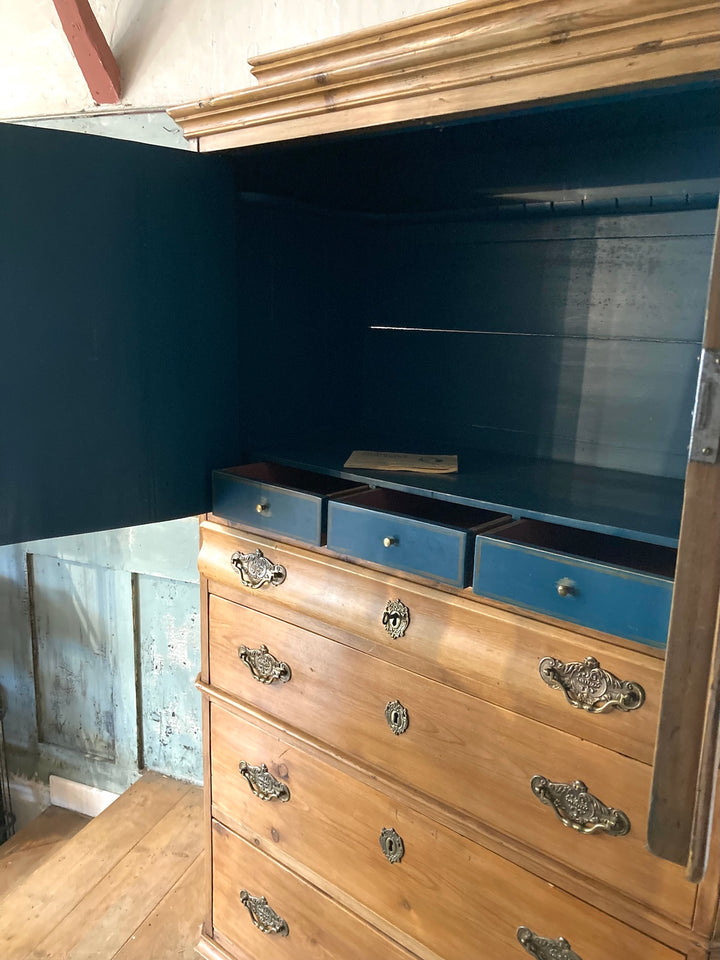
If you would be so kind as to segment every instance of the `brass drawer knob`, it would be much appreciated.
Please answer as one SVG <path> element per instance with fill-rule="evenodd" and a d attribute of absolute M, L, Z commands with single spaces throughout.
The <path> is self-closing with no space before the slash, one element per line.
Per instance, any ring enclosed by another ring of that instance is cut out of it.
<path fill-rule="evenodd" d="M 558 595 L 562 597 L 570 597 L 575 595 L 577 591 L 575 583 L 567 578 L 563 578 L 557 582 L 556 587 Z"/>
<path fill-rule="evenodd" d="M 238 649 L 238 658 L 247 665 L 254 679 L 259 682 L 268 684 L 277 681 L 284 683 L 288 682 L 292 675 L 290 666 L 274 657 L 268 650 L 267 646 L 262 645 L 258 648 L 248 648 L 242 645 Z"/>
<path fill-rule="evenodd" d="M 261 502 L 256 505 L 255 509 L 258 514 L 261 514 L 269 511 L 269 502 Z"/>
<path fill-rule="evenodd" d="M 398 544 L 399 540 L 395 537 L 385 537 L 383 540 L 383 545 L 385 548 L 389 548 L 393 546 Z"/>
<path fill-rule="evenodd" d="M 395 700 L 388 703 L 385 708 L 385 717 L 388 725 L 395 735 L 401 735 L 408 729 L 409 723 L 409 716 L 407 710 L 400 701 Z"/>
<path fill-rule="evenodd" d="M 604 832 L 611 836 L 625 836 L 631 829 L 630 821 L 624 812 L 607 806 L 589 792 L 585 784 L 578 780 L 568 783 L 555 783 L 542 776 L 536 775 L 531 779 L 531 790 L 543 803 L 552 807 L 558 818 L 564 825 L 585 834 Z"/>
<path fill-rule="evenodd" d="M 239 764 L 239 772 L 246 780 L 255 796 L 265 801 L 279 800 L 281 802 L 286 802 L 290 800 L 290 792 L 288 786 L 270 774 L 265 763 L 258 766 L 251 765 L 242 760 Z"/>
<path fill-rule="evenodd" d="M 388 601 L 383 612 L 382 619 L 382 623 L 389 636 L 395 639 L 401 638 L 405 633 L 409 625 L 410 619 L 410 612 L 407 606 L 400 599 Z"/>
<path fill-rule="evenodd" d="M 261 932 L 285 937 L 289 935 L 288 924 L 269 905 L 265 897 L 253 897 L 245 890 L 241 890 L 240 895 L 241 903 L 246 907 L 254 924 Z"/>
<path fill-rule="evenodd" d="M 558 659 L 550 657 L 544 657 L 539 664 L 539 673 L 546 684 L 552 688 L 562 690 L 568 702 L 573 706 L 591 713 L 600 713 L 614 709 L 626 712 L 640 708 L 645 700 L 645 691 L 640 684 L 630 681 L 624 681 L 602 668 L 595 658 L 587 657 L 584 661 L 565 663 Z"/>
<path fill-rule="evenodd" d="M 562 937 L 553 940 L 542 937 L 536 934 L 527 927 L 520 926 L 517 931 L 517 938 L 527 953 L 539 960 L 583 960 L 580 956 L 572 950 L 569 942 Z"/>
<path fill-rule="evenodd" d="M 404 855 L 404 845 L 402 839 L 394 829 L 390 828 L 384 828 L 381 832 L 379 840 L 381 848 L 387 860 L 391 863 L 397 863 L 401 861 Z"/>
<path fill-rule="evenodd" d="M 274 564 L 263 555 L 262 551 L 258 548 L 253 553 L 245 554 L 238 552 L 233 553 L 230 562 L 238 574 L 243 585 L 253 589 L 257 589 L 267 584 L 278 586 L 283 583 L 287 575 L 287 571 L 282 565 Z"/>

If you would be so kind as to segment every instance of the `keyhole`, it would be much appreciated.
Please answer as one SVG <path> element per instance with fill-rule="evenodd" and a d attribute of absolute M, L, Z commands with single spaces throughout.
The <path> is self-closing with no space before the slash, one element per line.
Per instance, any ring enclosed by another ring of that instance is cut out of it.
<path fill-rule="evenodd" d="M 395 846 L 394 841 L 390 838 L 386 841 L 387 845 L 387 849 L 390 854 L 394 854 Z"/>

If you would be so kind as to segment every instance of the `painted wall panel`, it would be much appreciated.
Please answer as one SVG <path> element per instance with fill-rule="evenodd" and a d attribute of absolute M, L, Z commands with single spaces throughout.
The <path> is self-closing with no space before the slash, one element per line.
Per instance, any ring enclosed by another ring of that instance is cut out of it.
<path fill-rule="evenodd" d="M 141 695 L 142 747 L 144 766 L 179 778 L 202 782 L 201 726 L 200 695 L 193 685 L 199 669 L 200 647 L 200 631 L 197 587 L 193 584 L 140 575 L 136 579 L 136 608 L 138 612 L 138 630 Z"/>
<path fill-rule="evenodd" d="M 136 745 L 133 688 L 128 691 L 118 689 L 122 671 L 120 662 L 129 647 L 132 651 L 132 623 L 124 620 L 123 613 L 131 598 L 129 574 L 33 554 L 29 568 L 35 636 L 35 648 L 38 733 L 40 743 L 63 748 L 88 757 L 113 762 L 131 753 Z M 121 742 L 129 736 L 131 742 Z"/>
<path fill-rule="evenodd" d="M 50 773 L 119 793 L 134 781 L 143 765 L 199 782 L 202 776 L 198 697 L 192 683 L 200 668 L 198 611 L 199 598 L 197 566 L 198 536 L 197 517 L 177 521 L 0 547 L 0 683 L 9 706 L 5 726 L 11 772 L 17 777 L 47 779 Z"/>

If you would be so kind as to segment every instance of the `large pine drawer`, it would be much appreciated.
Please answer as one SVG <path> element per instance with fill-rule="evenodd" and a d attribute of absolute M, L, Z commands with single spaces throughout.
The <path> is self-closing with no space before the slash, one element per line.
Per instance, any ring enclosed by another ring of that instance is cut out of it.
<path fill-rule="evenodd" d="M 291 872 L 264 855 L 216 821 L 212 833 L 213 865 L 213 923 L 215 940 L 234 955 L 240 950 L 250 957 L 266 960 L 341 960 L 413 960 L 412 955 Z M 243 892 L 257 899 L 264 897 L 268 905 L 286 925 L 280 932 L 260 930 L 242 899 Z M 658 960 L 666 960 L 665 955 L 658 955 Z"/>
<path fill-rule="evenodd" d="M 295 623 L 317 625 L 317 629 L 430 678 L 437 679 L 473 695 L 648 763 L 652 763 L 664 662 L 649 654 L 637 652 L 485 605 L 471 596 L 446 593 L 297 548 L 243 535 L 213 523 L 202 524 L 201 572 L 209 579 L 211 591 L 224 592 L 248 605 Z M 600 714 L 572 707 L 559 685 L 553 688 L 540 678 L 540 662 L 557 661 L 553 669 L 569 675 L 571 696 L 582 703 L 582 694 L 598 688 L 597 677 L 584 671 L 587 658 L 622 682 L 641 686 L 646 696 L 641 707 L 626 713 L 607 706 Z M 230 560 L 236 551 L 249 556 L 259 548 L 272 564 L 281 564 L 287 573 L 281 585 L 251 589 L 243 586 Z M 399 598 L 409 610 L 409 624 L 403 635 L 391 637 L 382 621 L 388 602 Z"/>
<path fill-rule="evenodd" d="M 628 960 L 680 960 L 677 953 L 556 888 L 345 773 L 214 704 L 211 710 L 213 816 L 233 822 L 259 848 L 327 882 L 329 889 L 340 888 L 369 911 L 446 960 L 466 960 L 470 957 L 517 960 L 525 955 L 518 941 L 518 929 L 524 927 L 545 938 L 565 937 L 583 960 L 604 960 L 616 956 Z M 247 883 L 242 867 L 231 873 L 226 861 L 233 838 L 226 830 L 216 826 L 216 917 L 234 897 L 225 893 Z M 258 797 L 237 767 L 241 761 L 265 765 L 283 791 L 284 800 Z M 280 911 L 292 910 L 283 893 L 253 877 Z M 379 838 L 394 830 L 393 849 L 404 848 L 401 858 L 392 862 L 383 851 Z M 335 956 L 345 959 L 356 955 L 343 950 Z"/>
<path fill-rule="evenodd" d="M 216 597 L 210 597 L 210 683 L 391 779 L 474 817 L 480 824 L 514 837 L 555 861 L 596 879 L 682 923 L 691 922 L 695 891 L 678 866 L 653 858 L 644 848 L 651 769 L 643 764 L 369 656 L 353 648 Z M 627 836 L 585 835 L 563 824 L 530 788 L 536 775 L 561 784 L 580 780 L 605 804 L 625 812 L 632 826 Z M 249 651 L 261 648 L 266 680 L 268 654 L 277 661 L 275 682 L 259 682 L 237 652 L 253 662 Z M 388 706 L 396 701 L 407 710 L 409 721 L 406 731 L 396 736 L 388 725 L 399 710 Z"/>

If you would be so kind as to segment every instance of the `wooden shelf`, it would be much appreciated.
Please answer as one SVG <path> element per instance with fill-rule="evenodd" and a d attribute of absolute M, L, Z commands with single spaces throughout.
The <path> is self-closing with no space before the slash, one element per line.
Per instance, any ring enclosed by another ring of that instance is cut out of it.
<path fill-rule="evenodd" d="M 351 480 L 511 514 L 515 517 L 536 519 L 665 546 L 677 547 L 683 498 L 683 481 L 563 462 L 529 458 L 479 451 L 459 452 L 459 473 L 434 476 L 395 472 L 345 469 L 343 465 L 352 451 L 348 448 L 288 447 L 253 452 L 251 459 L 266 460 Z M 454 453 L 434 450 L 420 453 Z"/>

